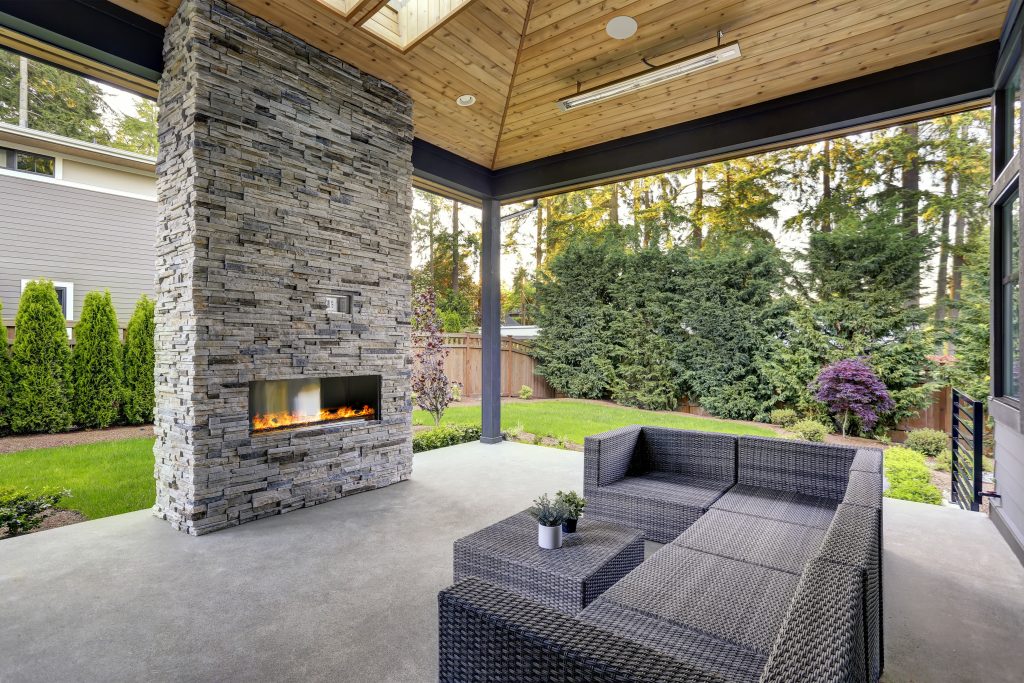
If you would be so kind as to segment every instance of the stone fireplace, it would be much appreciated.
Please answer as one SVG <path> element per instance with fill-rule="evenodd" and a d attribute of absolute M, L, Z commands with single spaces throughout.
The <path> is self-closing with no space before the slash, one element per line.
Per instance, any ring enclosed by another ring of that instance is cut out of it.
<path fill-rule="evenodd" d="M 156 514 L 184 532 L 200 534 L 398 482 L 411 472 L 410 313 L 411 102 L 405 94 L 221 0 L 184 0 L 166 31 L 160 97 L 159 214 L 157 286 Z"/>

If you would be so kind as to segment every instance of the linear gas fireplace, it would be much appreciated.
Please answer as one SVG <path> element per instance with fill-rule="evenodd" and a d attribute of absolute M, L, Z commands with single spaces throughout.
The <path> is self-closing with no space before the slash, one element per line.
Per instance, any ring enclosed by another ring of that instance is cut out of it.
<path fill-rule="evenodd" d="M 249 405 L 250 427 L 253 433 L 339 422 L 363 422 L 379 419 L 381 395 L 381 375 L 365 375 L 360 376 L 253 381 L 249 386 Z"/>

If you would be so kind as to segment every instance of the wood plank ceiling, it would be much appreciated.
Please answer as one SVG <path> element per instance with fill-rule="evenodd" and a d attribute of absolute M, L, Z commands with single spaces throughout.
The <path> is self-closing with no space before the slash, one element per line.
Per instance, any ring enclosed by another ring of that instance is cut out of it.
<path fill-rule="evenodd" d="M 334 55 L 411 93 L 417 136 L 475 162 L 496 169 L 815 88 L 997 39 L 1010 0 L 469 0 L 404 51 L 345 15 L 368 5 L 372 0 L 231 0 L 234 4 Z M 563 113 L 555 105 L 557 99 L 648 69 L 643 60 L 656 66 L 714 46 L 718 29 L 725 32 L 725 41 L 739 41 L 743 55 L 740 59 L 617 99 Z M 113 0 L 119 5 L 166 25 L 179 0 Z M 604 32 L 608 20 L 618 15 L 634 16 L 640 27 L 632 39 L 614 40 Z M 478 101 L 471 107 L 456 106 L 455 97 L 472 93 Z"/>

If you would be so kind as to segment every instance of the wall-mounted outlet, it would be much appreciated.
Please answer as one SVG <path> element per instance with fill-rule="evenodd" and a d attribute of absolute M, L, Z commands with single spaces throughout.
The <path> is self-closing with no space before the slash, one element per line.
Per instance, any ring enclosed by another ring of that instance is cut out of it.
<path fill-rule="evenodd" d="M 327 311 L 330 313 L 339 313 L 350 314 L 352 311 L 352 295 L 346 294 L 341 295 L 334 295 L 328 296 L 326 301 L 327 305 Z"/>

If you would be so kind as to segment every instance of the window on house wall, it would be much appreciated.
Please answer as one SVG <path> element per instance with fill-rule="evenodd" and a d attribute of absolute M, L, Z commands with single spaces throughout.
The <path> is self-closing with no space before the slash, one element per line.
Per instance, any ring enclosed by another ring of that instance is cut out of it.
<path fill-rule="evenodd" d="M 1020 85 L 1020 66 L 1007 83 L 1004 89 L 1000 91 L 999 104 L 1002 114 L 1002 150 L 1000 168 L 1005 166 L 1019 150 L 1021 135 L 1021 109 L 1022 103 Z"/>
<path fill-rule="evenodd" d="M 55 158 L 51 156 L 35 153 L 12 149 L 0 150 L 5 158 L 5 167 L 11 170 L 41 175 L 50 177 L 54 177 L 56 168 Z"/>
<path fill-rule="evenodd" d="M 64 313 L 65 320 L 73 320 L 74 284 L 70 282 L 53 281 L 53 285 L 57 295 L 58 301 Z M 21 285 L 23 292 L 28 283 L 32 281 L 31 279 L 22 279 Z"/>
<path fill-rule="evenodd" d="M 995 274 L 997 287 L 997 305 L 1000 310 L 997 347 L 999 351 L 997 362 L 997 370 L 1000 380 L 997 386 L 997 393 L 1004 397 L 1020 398 L 1020 320 L 1019 316 L 1020 270 L 1019 249 L 1020 235 L 1019 230 L 1020 200 L 1018 190 L 1014 192 L 1000 204 L 997 213 L 997 234 L 996 245 L 998 257 L 998 270 Z"/>

